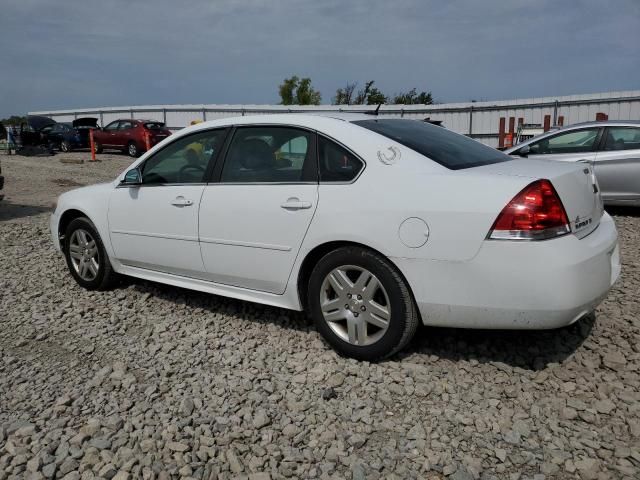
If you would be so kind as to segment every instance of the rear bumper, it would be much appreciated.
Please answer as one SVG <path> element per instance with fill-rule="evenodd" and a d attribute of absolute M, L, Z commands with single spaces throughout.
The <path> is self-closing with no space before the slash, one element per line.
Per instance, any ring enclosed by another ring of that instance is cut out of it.
<path fill-rule="evenodd" d="M 613 219 L 605 213 L 597 229 L 585 238 L 579 239 L 573 235 L 547 241 L 535 242 L 485 241 L 477 255 L 469 262 L 444 262 L 397 258 L 392 258 L 409 281 L 425 325 L 490 329 L 549 329 L 569 325 L 593 310 L 603 300 L 618 277 L 621 269 L 616 229 Z"/>

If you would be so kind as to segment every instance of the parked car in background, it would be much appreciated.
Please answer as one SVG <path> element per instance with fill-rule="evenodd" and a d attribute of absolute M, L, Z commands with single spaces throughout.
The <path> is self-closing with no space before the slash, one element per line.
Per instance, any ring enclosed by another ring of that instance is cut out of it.
<path fill-rule="evenodd" d="M 94 143 L 96 153 L 100 153 L 103 149 L 115 149 L 123 151 L 127 153 L 132 157 L 136 157 L 146 150 L 145 135 L 149 136 L 150 145 L 153 146 L 171 135 L 171 131 L 166 128 L 164 123 L 152 120 L 121 119 L 113 121 L 101 129 L 94 132 Z"/>
<path fill-rule="evenodd" d="M 378 360 L 399 351 L 410 341 L 419 324 L 471 328 L 546 329 L 569 325 L 590 312 L 602 301 L 621 271 L 614 220 L 604 211 L 589 165 L 516 159 L 442 127 L 408 119 L 378 119 L 367 114 L 341 118 L 293 114 L 239 117 L 206 122 L 184 129 L 148 152 L 113 181 L 68 192 L 60 196 L 50 222 L 53 245 L 64 253 L 71 276 L 82 288 L 107 289 L 120 274 L 289 309 L 309 311 L 326 341 L 342 354 L 365 360 Z"/>
<path fill-rule="evenodd" d="M 599 121 L 571 125 L 530 139 L 505 151 L 508 155 L 539 159 L 546 159 L 567 162 L 580 162 L 588 164 L 592 167 L 605 204 L 640 206 L 640 121 Z"/>
<path fill-rule="evenodd" d="M 80 148 L 89 148 L 90 141 L 89 136 L 90 129 L 98 129 L 97 118 L 89 117 L 75 119 L 73 122 L 62 122 L 52 125 L 46 132 L 48 144 L 53 149 L 58 149 L 64 152 L 68 152 Z"/>
<path fill-rule="evenodd" d="M 32 155 L 51 154 L 48 142 L 48 134 L 56 123 L 53 119 L 43 116 L 29 115 L 19 128 L 17 138 L 19 146 L 16 151 L 20 155 Z"/>

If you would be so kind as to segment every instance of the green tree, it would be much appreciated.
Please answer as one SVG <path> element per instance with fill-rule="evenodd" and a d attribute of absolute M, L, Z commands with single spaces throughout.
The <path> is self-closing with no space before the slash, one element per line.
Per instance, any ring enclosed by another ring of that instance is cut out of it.
<path fill-rule="evenodd" d="M 290 105 L 294 104 L 294 100 L 295 98 L 294 93 L 297 87 L 299 82 L 299 78 L 295 75 L 287 79 L 284 79 L 283 83 L 279 87 L 279 94 L 281 98 L 281 105 Z"/>
<path fill-rule="evenodd" d="M 350 105 L 353 103 L 354 97 L 355 88 L 357 87 L 357 82 L 352 83 L 347 83 L 345 87 L 336 89 L 336 94 L 333 100 L 333 105 Z"/>
<path fill-rule="evenodd" d="M 19 116 L 13 115 L 8 118 L 0 120 L 0 124 L 1 123 L 5 125 L 13 125 L 18 126 L 22 123 L 26 122 L 26 117 L 22 116 Z"/>
<path fill-rule="evenodd" d="M 388 99 L 378 88 L 374 86 L 375 81 L 372 80 L 365 83 L 364 89 L 359 90 L 355 98 L 354 103 L 362 105 L 364 104 L 371 105 L 375 105 L 387 103 Z"/>
<path fill-rule="evenodd" d="M 310 78 L 300 78 L 295 75 L 289 78 L 285 78 L 279 88 L 279 93 L 282 105 L 319 105 L 321 101 L 321 93 L 313 88 Z"/>
<path fill-rule="evenodd" d="M 418 94 L 415 87 L 409 91 L 404 93 L 400 93 L 395 95 L 393 101 L 394 104 L 403 104 L 407 105 L 418 104 L 433 104 L 431 92 L 427 92 L 423 91 Z"/>

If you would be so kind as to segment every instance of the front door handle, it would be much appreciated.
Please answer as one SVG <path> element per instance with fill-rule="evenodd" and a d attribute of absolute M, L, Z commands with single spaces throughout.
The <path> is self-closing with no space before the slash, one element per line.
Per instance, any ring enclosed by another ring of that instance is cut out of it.
<path fill-rule="evenodd" d="M 288 210 L 293 210 L 308 209 L 312 206 L 311 202 L 301 201 L 297 197 L 293 197 L 288 199 L 285 203 L 281 204 L 281 208 Z"/>
<path fill-rule="evenodd" d="M 171 202 L 172 205 L 180 207 L 190 206 L 193 205 L 193 201 L 191 200 L 186 199 L 182 196 L 178 196 L 172 201 Z"/>

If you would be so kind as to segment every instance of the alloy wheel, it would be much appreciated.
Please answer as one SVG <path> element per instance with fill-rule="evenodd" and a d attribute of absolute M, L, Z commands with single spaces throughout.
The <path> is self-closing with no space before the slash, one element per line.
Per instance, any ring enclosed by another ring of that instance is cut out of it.
<path fill-rule="evenodd" d="M 75 272 L 85 281 L 92 281 L 97 277 L 100 266 L 99 262 L 98 247 L 96 241 L 89 232 L 83 229 L 76 229 L 71 236 L 69 244 L 69 255 Z"/>
<path fill-rule="evenodd" d="M 391 305 L 386 289 L 375 275 L 366 269 L 358 266 L 347 265 L 334 268 L 324 279 L 320 293 L 320 305 L 323 317 L 332 331 L 342 339 L 352 345 L 361 346 L 371 345 L 381 339 L 388 329 L 391 316 Z"/>

